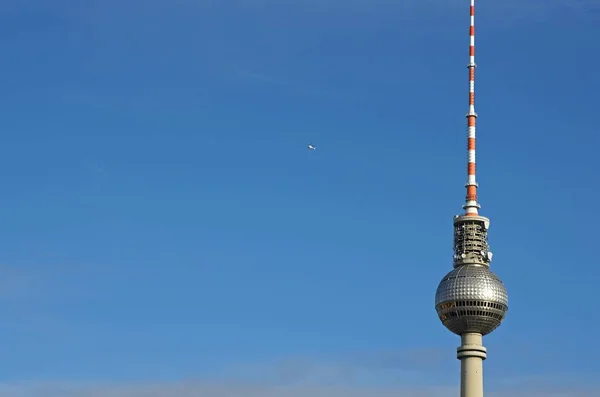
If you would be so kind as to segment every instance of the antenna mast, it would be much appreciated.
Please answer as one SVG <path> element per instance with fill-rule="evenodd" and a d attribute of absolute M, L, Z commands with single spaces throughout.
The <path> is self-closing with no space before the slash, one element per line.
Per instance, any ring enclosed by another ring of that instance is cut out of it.
<path fill-rule="evenodd" d="M 477 189 L 478 185 L 476 181 L 476 124 L 477 114 L 475 111 L 475 68 L 476 70 L 475 55 L 475 0 L 471 0 L 470 11 L 470 48 L 469 52 L 470 58 L 468 66 L 469 72 L 469 111 L 466 116 L 467 118 L 467 160 L 468 164 L 467 168 L 468 178 L 466 185 L 467 193 L 466 198 L 466 202 L 463 206 L 466 216 L 478 216 L 478 210 L 481 206 L 477 201 Z"/>

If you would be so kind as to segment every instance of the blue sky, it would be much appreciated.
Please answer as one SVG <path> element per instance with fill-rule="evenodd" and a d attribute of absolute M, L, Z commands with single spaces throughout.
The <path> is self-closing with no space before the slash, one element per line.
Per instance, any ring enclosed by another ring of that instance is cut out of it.
<path fill-rule="evenodd" d="M 1 78 L 0 235 L 1 379 L 1 397 L 104 395 L 110 390 L 123 397 L 188 395 L 325 396 L 455 395 L 459 365 L 454 355 L 459 339 L 443 329 L 432 304 L 438 282 L 451 268 L 452 216 L 460 212 L 465 193 L 465 114 L 467 110 L 468 1 L 431 0 L 418 2 L 371 0 L 240 0 L 236 1 L 148 0 L 27 1 L 7 0 L 0 9 Z M 599 1 L 509 0 L 477 4 L 477 53 L 478 173 L 482 214 L 491 218 L 490 243 L 495 255 L 492 267 L 510 290 L 510 311 L 505 324 L 483 341 L 488 348 L 486 387 L 495 397 L 517 396 L 517 389 L 552 397 L 598 395 L 599 349 L 592 336 L 600 334 L 600 320 L 593 315 L 600 261 L 596 258 L 600 165 L 597 130 L 600 9 Z M 316 152 L 305 150 L 309 141 L 319 146 Z"/>

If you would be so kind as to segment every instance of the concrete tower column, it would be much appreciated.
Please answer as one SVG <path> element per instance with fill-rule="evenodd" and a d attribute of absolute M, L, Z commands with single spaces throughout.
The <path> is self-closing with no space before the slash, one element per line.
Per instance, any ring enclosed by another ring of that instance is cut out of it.
<path fill-rule="evenodd" d="M 483 362 L 486 358 L 486 349 L 482 344 L 482 334 L 476 333 L 465 333 L 461 335 L 461 346 L 457 348 L 457 357 L 461 362 L 461 397 L 483 397 Z"/>

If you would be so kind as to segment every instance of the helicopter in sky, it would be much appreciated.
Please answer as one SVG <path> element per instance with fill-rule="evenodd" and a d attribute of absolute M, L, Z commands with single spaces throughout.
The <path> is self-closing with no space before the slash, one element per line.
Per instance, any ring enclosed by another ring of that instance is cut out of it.
<path fill-rule="evenodd" d="M 312 144 L 309 143 L 307 147 L 309 150 L 316 150 L 316 146 Z"/>

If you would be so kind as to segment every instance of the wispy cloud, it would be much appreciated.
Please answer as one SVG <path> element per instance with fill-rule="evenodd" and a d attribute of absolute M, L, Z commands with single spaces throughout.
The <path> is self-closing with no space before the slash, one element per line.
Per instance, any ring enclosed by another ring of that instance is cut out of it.
<path fill-rule="evenodd" d="M 220 376 L 213 375 L 167 382 L 55 381 L 27 381 L 11 383 L 0 383 L 0 397 L 129 397 L 335 397 L 447 397 L 458 393 L 458 376 L 452 381 L 440 380 L 442 371 L 424 368 L 409 370 L 408 361 L 419 355 L 436 358 L 441 353 L 435 349 L 426 349 L 422 351 L 416 350 L 408 354 L 400 351 L 388 354 L 376 353 L 356 356 L 348 361 L 330 361 L 313 358 L 291 358 L 269 363 L 250 364 L 228 369 Z M 600 395 L 600 385 L 581 379 L 576 379 L 558 375 L 513 377 L 508 379 L 491 378 L 487 377 L 500 387 L 487 387 L 487 397 L 591 397 Z M 391 368 L 395 369 L 393 375 L 398 381 L 387 382 L 381 374 Z"/>
<path fill-rule="evenodd" d="M 366 387 L 293 387 L 260 385 L 248 383 L 244 384 L 215 384 L 192 381 L 182 381 L 170 383 L 148 383 L 126 384 L 104 383 L 64 382 L 50 382 L 7 384 L 0 385 L 0 397 L 83 397 L 205 397 L 343 397 L 445 397 L 458 394 L 458 385 L 439 387 L 424 387 L 420 388 L 402 387 L 388 388 Z M 558 390 L 541 386 L 537 389 L 533 388 L 486 392 L 488 397 L 593 397 L 599 395 L 600 390 L 578 388 Z"/>

